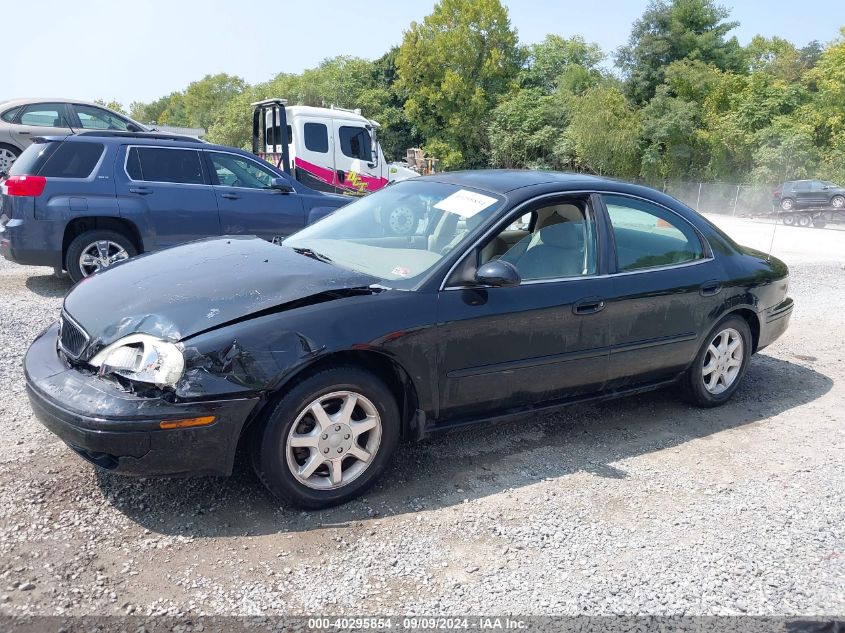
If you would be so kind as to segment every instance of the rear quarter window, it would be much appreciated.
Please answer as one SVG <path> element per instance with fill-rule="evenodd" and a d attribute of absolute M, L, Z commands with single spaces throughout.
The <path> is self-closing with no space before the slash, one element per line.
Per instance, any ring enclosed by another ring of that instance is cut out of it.
<path fill-rule="evenodd" d="M 17 113 L 20 109 L 20 107 L 16 107 L 11 109 L 4 112 L 0 117 L 3 121 L 11 123 L 14 119 Z"/>
<path fill-rule="evenodd" d="M 12 165 L 9 171 L 9 175 L 38 175 L 41 168 L 61 144 L 58 140 L 54 142 L 48 142 L 34 143 L 25 149 L 18 158 Z"/>
<path fill-rule="evenodd" d="M 88 178 L 93 172 L 105 149 L 103 144 L 82 142 L 63 142 L 55 151 L 44 164 L 38 175 L 49 177 L 76 178 L 81 179 Z"/>

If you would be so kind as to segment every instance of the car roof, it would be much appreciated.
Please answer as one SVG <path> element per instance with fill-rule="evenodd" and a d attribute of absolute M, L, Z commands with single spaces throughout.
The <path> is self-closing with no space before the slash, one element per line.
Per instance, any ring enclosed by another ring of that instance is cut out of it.
<path fill-rule="evenodd" d="M 6 100 L 0 102 L 0 108 L 6 108 L 29 104 L 50 103 L 71 103 L 75 104 L 86 105 L 108 109 L 105 105 L 89 101 L 64 97 L 33 97 L 31 98 L 17 98 Z"/>
<path fill-rule="evenodd" d="M 585 184 L 595 186 L 599 183 L 620 183 L 616 180 L 580 173 L 543 171 L 535 170 L 511 170 L 489 169 L 487 170 L 447 172 L 422 177 L 417 180 L 432 181 L 471 187 L 496 193 L 503 194 L 525 187 L 544 184 L 566 185 L 576 188 Z"/>

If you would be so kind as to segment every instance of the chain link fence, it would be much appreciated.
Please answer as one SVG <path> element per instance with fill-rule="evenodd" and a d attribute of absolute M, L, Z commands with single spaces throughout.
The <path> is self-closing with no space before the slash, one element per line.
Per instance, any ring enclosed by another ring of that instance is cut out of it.
<path fill-rule="evenodd" d="M 710 182 L 697 182 L 677 181 L 665 183 L 662 191 L 678 199 L 699 212 L 735 216 L 750 216 L 769 215 L 773 213 L 773 192 L 776 185 L 753 185 Z"/>

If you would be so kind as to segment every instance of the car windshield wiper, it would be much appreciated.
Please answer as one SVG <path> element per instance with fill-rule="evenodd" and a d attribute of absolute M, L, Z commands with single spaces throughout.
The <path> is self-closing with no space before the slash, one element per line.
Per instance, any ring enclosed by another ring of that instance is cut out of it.
<path fill-rule="evenodd" d="M 332 259 L 327 256 L 320 253 L 316 252 L 309 248 L 301 247 L 292 247 L 292 250 L 300 254 L 310 257 L 319 261 L 330 263 L 332 262 Z"/>

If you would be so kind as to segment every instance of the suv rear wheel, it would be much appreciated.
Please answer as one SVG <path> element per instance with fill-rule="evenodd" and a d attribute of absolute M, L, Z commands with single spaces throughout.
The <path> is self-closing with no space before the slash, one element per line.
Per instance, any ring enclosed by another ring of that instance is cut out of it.
<path fill-rule="evenodd" d="M 68 247 L 65 259 L 65 267 L 71 279 L 75 283 L 96 272 L 137 255 L 137 250 L 130 240 L 124 235 L 115 231 L 105 230 L 94 230 L 85 232 L 73 239 Z"/>

